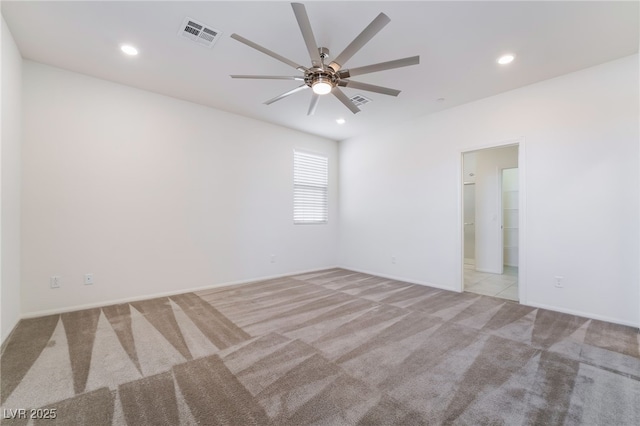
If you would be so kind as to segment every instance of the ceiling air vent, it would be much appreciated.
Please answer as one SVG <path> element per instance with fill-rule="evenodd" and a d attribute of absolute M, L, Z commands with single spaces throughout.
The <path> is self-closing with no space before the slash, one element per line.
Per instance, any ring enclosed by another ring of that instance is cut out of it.
<path fill-rule="evenodd" d="M 365 96 L 359 94 L 350 98 L 351 102 L 356 106 L 361 106 L 370 102 L 371 102 L 371 99 L 365 97 Z"/>
<path fill-rule="evenodd" d="M 191 18 L 187 17 L 184 21 L 178 34 L 180 36 L 185 37 L 203 46 L 211 48 L 220 37 L 222 33 L 221 31 L 214 29 L 209 26 Z"/>

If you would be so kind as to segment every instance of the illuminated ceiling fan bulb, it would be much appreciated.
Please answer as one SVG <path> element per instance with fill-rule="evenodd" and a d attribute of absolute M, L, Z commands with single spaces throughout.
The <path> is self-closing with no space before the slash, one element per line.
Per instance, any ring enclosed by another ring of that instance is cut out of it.
<path fill-rule="evenodd" d="M 133 46 L 129 45 L 122 45 L 121 47 L 121 51 L 126 54 L 130 56 L 134 56 L 138 54 L 138 50 Z"/>
<path fill-rule="evenodd" d="M 515 58 L 515 56 L 511 54 L 506 54 L 497 59 L 497 62 L 501 65 L 506 65 L 512 63 Z"/>
<path fill-rule="evenodd" d="M 318 80 L 312 84 L 312 88 L 313 92 L 319 95 L 322 95 L 330 93 L 333 87 L 330 83 L 322 79 Z"/>

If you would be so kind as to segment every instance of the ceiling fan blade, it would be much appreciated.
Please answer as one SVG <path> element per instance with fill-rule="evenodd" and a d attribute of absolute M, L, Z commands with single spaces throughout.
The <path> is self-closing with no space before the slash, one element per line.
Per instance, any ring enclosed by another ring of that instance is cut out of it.
<path fill-rule="evenodd" d="M 331 93 L 337 98 L 348 108 L 355 114 L 359 112 L 360 112 L 360 110 L 344 93 L 339 87 L 334 87 Z"/>
<path fill-rule="evenodd" d="M 345 63 L 368 42 L 383 28 L 390 22 L 390 18 L 383 13 L 380 13 L 334 60 L 330 65 L 337 72 L 342 66 Z"/>
<path fill-rule="evenodd" d="M 286 80 L 293 80 L 304 81 L 304 77 L 302 76 L 278 76 L 258 75 L 230 75 L 231 78 L 246 79 L 263 79 Z"/>
<path fill-rule="evenodd" d="M 275 102 L 291 95 L 307 88 L 310 87 L 305 84 L 302 85 L 285 93 L 284 93 L 276 97 L 271 99 L 264 102 L 264 104 L 269 105 Z"/>
<path fill-rule="evenodd" d="M 385 62 L 370 65 L 366 66 L 343 70 L 338 73 L 340 78 L 346 78 L 364 74 L 402 67 L 419 64 L 419 56 L 414 56 L 401 59 Z"/>
<path fill-rule="evenodd" d="M 253 42 L 239 35 L 234 33 L 230 37 L 269 56 L 282 62 L 288 65 L 301 71 L 305 71 L 308 69 L 276 53 Z"/>
<path fill-rule="evenodd" d="M 304 5 L 300 3 L 292 3 L 292 7 L 296 18 L 304 39 L 307 48 L 314 67 L 319 67 L 322 63 L 317 44 L 315 40 L 308 16 Z"/>
<path fill-rule="evenodd" d="M 392 96 L 398 96 L 401 91 L 399 90 L 389 88 L 355 81 L 351 80 L 341 80 L 339 84 L 341 86 L 357 89 L 373 92 L 379 93 Z"/>
<path fill-rule="evenodd" d="M 311 101 L 308 112 L 308 116 L 314 115 L 315 111 L 317 107 L 320 96 L 318 94 L 314 93 L 312 95 Z"/>

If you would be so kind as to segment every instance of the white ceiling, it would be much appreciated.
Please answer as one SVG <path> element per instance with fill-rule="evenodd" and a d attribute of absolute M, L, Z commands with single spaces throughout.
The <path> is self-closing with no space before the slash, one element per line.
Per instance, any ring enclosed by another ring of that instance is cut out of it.
<path fill-rule="evenodd" d="M 373 100 L 355 116 L 332 96 L 321 97 L 315 116 L 306 116 L 311 95 L 310 91 L 303 91 L 268 106 L 262 102 L 300 85 L 297 81 L 231 79 L 228 74 L 296 75 L 300 72 L 229 37 L 234 32 L 303 65 L 311 66 L 290 2 L 217 2 L 213 1 L 179 2 L 152 1 L 136 2 L 89 1 L 85 2 L 22 2 L 2 1 L 2 12 L 24 58 L 205 105 L 329 138 L 339 140 L 417 116 L 431 113 L 638 52 L 639 30 L 639 2 L 402 2 L 396 1 L 304 2 L 319 46 L 327 46 L 335 56 L 381 12 L 389 16 L 392 21 L 344 66 L 350 68 L 416 55 L 422 57 L 419 65 L 358 76 L 354 80 L 403 90 L 397 98 L 348 88 L 342 89 L 349 95 L 362 94 Z M 177 35 L 186 16 L 222 31 L 223 35 L 210 50 Z M 124 56 L 119 49 L 121 43 L 131 43 L 139 48 L 140 54 L 134 58 Z M 498 66 L 494 60 L 504 52 L 514 52 L 517 60 L 508 66 Z M 342 126 L 334 122 L 339 116 L 348 120 Z"/>

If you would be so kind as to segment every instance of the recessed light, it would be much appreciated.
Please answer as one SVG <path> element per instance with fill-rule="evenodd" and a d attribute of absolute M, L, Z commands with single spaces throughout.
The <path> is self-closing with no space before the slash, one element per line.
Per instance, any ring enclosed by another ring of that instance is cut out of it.
<path fill-rule="evenodd" d="M 502 65 L 505 65 L 511 63 L 515 58 L 515 56 L 511 54 L 505 54 L 497 59 L 497 62 Z"/>
<path fill-rule="evenodd" d="M 130 45 L 123 45 L 120 47 L 122 52 L 128 55 L 133 56 L 137 55 L 138 54 L 138 50 L 134 47 Z"/>
<path fill-rule="evenodd" d="M 343 118 L 339 118 L 335 120 L 337 121 L 336 122 L 339 124 L 345 124 L 346 120 Z"/>

